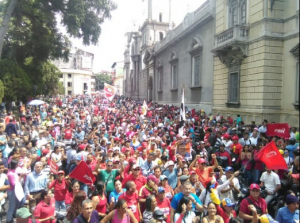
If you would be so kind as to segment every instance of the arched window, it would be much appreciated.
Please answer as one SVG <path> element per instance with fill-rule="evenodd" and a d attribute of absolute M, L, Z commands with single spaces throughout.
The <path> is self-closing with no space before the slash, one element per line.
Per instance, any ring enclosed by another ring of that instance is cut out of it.
<path fill-rule="evenodd" d="M 246 6 L 247 1 L 245 0 L 243 0 L 241 3 L 241 24 L 246 24 L 247 7 L 247 4 Z"/>

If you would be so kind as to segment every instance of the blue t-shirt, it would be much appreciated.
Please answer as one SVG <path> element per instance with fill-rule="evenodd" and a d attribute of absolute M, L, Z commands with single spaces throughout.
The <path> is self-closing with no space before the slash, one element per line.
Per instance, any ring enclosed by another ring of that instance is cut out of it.
<path fill-rule="evenodd" d="M 168 184 L 174 189 L 176 188 L 178 179 L 177 176 L 178 172 L 177 168 L 174 168 L 172 172 L 170 173 L 171 172 L 167 169 L 164 173 L 165 177 L 166 175 L 168 179 Z"/>
<path fill-rule="evenodd" d="M 173 197 L 173 199 L 171 203 L 171 207 L 176 210 L 180 201 L 183 196 L 184 196 L 182 192 L 181 192 L 177 194 Z M 198 198 L 196 194 L 191 193 L 190 195 L 195 199 L 195 201 L 201 205 L 202 205 L 202 203 L 199 198 Z M 193 204 L 192 203 L 193 209 L 191 210 L 196 211 L 196 206 Z"/>
<path fill-rule="evenodd" d="M 110 193 L 109 200 L 109 204 L 111 202 L 111 198 L 114 197 L 115 201 L 115 205 L 117 203 L 119 196 L 125 192 L 126 192 L 126 188 L 125 190 L 124 188 L 122 192 L 118 194 L 116 191 L 117 190 L 115 190 Z"/>
<path fill-rule="evenodd" d="M 283 207 L 281 208 L 280 208 L 278 212 L 275 220 L 279 222 L 280 223 L 282 222 L 287 223 L 295 223 L 297 219 L 299 222 L 299 210 L 296 210 L 295 213 L 290 212 L 288 208 L 287 207 Z"/>

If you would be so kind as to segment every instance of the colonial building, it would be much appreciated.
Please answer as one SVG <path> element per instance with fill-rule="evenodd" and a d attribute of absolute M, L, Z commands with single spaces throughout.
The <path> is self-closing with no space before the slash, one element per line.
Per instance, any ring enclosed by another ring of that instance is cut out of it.
<path fill-rule="evenodd" d="M 253 120 L 259 123 L 264 119 L 276 122 L 287 122 L 291 125 L 299 125 L 299 0 L 216 0 L 216 15 L 215 24 L 214 47 L 212 51 L 214 54 L 214 75 L 213 112 L 221 112 L 224 116 L 228 113 L 235 114 L 240 114 L 243 119 L 248 123 Z"/>
<path fill-rule="evenodd" d="M 62 59 L 53 61 L 53 62 L 60 70 L 62 74 L 60 80 L 63 85 L 65 89 L 65 93 L 70 95 L 75 94 L 89 94 L 95 90 L 95 78 L 92 71 L 94 56 L 94 54 L 82 50 L 75 47 L 71 49 L 69 56 L 69 61 L 67 62 L 63 61 Z"/>
<path fill-rule="evenodd" d="M 213 55 L 211 52 L 214 46 L 213 38 L 215 29 L 215 0 L 207 0 L 203 5 L 193 12 L 187 14 L 181 24 L 174 28 L 171 18 L 170 0 L 148 0 L 148 17 L 138 32 L 133 32 L 127 33 L 127 48 L 124 54 L 125 59 L 124 70 L 124 94 L 129 97 L 152 100 L 165 104 L 180 104 L 182 89 L 185 89 L 186 105 L 190 107 L 198 107 L 210 113 L 212 109 L 213 93 Z"/>

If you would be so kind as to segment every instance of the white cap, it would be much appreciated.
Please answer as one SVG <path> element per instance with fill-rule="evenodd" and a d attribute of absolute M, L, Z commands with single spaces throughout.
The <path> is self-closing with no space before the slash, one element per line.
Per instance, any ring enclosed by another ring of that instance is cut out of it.
<path fill-rule="evenodd" d="M 169 160 L 171 161 L 169 161 L 165 164 L 165 168 L 168 168 L 170 166 L 174 166 L 175 165 L 173 161 Z"/>

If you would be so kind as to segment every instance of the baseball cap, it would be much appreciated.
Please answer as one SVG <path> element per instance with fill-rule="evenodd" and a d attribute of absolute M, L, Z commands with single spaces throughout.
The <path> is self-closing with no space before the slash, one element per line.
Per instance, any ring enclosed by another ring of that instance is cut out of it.
<path fill-rule="evenodd" d="M 300 177 L 300 174 L 299 173 L 297 174 L 291 174 L 292 178 L 298 179 L 299 181 Z"/>
<path fill-rule="evenodd" d="M 260 217 L 260 222 L 263 223 L 279 223 L 273 219 L 269 214 L 265 214 Z"/>
<path fill-rule="evenodd" d="M 199 164 L 206 163 L 205 159 L 201 158 L 199 158 L 198 161 Z"/>
<path fill-rule="evenodd" d="M 189 175 L 196 174 L 196 172 L 192 170 L 193 171 L 188 172 L 191 174 Z"/>
<path fill-rule="evenodd" d="M 76 161 L 77 159 L 77 161 L 81 161 L 82 159 L 81 155 L 77 155 Z"/>
<path fill-rule="evenodd" d="M 153 218 L 157 220 L 164 220 L 164 213 L 160 210 L 155 210 L 153 213 Z"/>
<path fill-rule="evenodd" d="M 24 207 L 21 208 L 16 211 L 16 217 L 18 218 L 25 219 L 31 216 L 32 216 L 32 215 L 29 210 L 28 208 Z"/>
<path fill-rule="evenodd" d="M 189 176 L 185 175 L 183 175 L 179 177 L 180 182 L 182 183 L 188 180 L 189 178 Z"/>
<path fill-rule="evenodd" d="M 229 166 L 225 168 L 225 172 L 229 171 L 233 171 L 235 170 L 231 167 Z"/>
<path fill-rule="evenodd" d="M 132 167 L 134 169 L 139 168 L 141 167 L 137 164 L 134 164 Z"/>
<path fill-rule="evenodd" d="M 174 162 L 170 160 L 170 161 L 167 162 L 165 166 L 166 168 L 170 166 L 174 166 Z"/>
<path fill-rule="evenodd" d="M 168 176 L 163 175 L 160 176 L 160 181 L 162 181 L 169 178 L 166 177 Z"/>
<path fill-rule="evenodd" d="M 239 137 L 238 136 L 234 136 L 233 135 L 232 140 L 239 140 Z"/>
<path fill-rule="evenodd" d="M 285 201 L 287 205 L 294 203 L 299 203 L 299 199 L 295 196 L 290 194 L 286 196 L 286 200 Z"/>
<path fill-rule="evenodd" d="M 57 176 L 59 174 L 61 174 L 65 175 L 65 172 L 62 170 L 61 170 L 57 172 Z"/>
<path fill-rule="evenodd" d="M 82 144 L 78 146 L 79 151 L 80 150 L 84 150 L 86 147 L 86 145 Z"/>
<path fill-rule="evenodd" d="M 42 152 L 43 155 L 45 155 L 49 153 L 49 150 L 47 149 L 43 149 Z"/>
<path fill-rule="evenodd" d="M 160 193 L 165 192 L 165 188 L 161 186 L 159 187 L 158 188 L 158 193 Z"/>
<path fill-rule="evenodd" d="M 282 156 L 284 154 L 284 150 L 280 149 L 279 151 Z"/>
<path fill-rule="evenodd" d="M 149 175 L 147 178 L 147 182 L 151 180 L 152 181 L 156 183 L 157 184 L 158 183 L 158 179 L 153 175 Z"/>
<path fill-rule="evenodd" d="M 235 205 L 235 204 L 234 202 L 233 204 L 229 198 L 225 198 L 222 200 L 222 204 L 224 208 L 226 206 L 231 207 Z"/>
<path fill-rule="evenodd" d="M 132 157 L 132 158 L 129 159 L 129 163 L 137 164 L 136 163 L 136 159 Z"/>
<path fill-rule="evenodd" d="M 250 185 L 250 190 L 255 189 L 256 189 L 260 190 L 260 186 L 257 184 L 254 183 Z"/>

